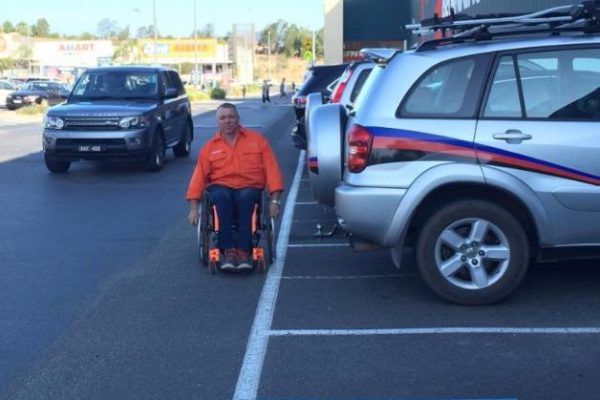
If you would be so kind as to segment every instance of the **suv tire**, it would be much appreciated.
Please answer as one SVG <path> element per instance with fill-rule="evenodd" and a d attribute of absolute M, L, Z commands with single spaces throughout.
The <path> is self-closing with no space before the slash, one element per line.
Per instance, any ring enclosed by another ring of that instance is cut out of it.
<path fill-rule="evenodd" d="M 523 228 L 517 219 L 503 208 L 491 202 L 473 199 L 459 201 L 445 205 L 426 220 L 418 238 L 416 252 L 418 269 L 423 279 L 429 287 L 441 297 L 452 302 L 468 305 L 477 305 L 493 303 L 502 299 L 512 292 L 523 279 L 529 264 L 529 250 L 528 241 Z"/>
<path fill-rule="evenodd" d="M 164 138 L 161 131 L 157 131 L 154 140 L 151 150 L 149 154 L 146 166 L 146 170 L 150 172 L 157 172 L 161 170 L 164 164 L 165 155 L 165 151 L 166 151 Z"/>
<path fill-rule="evenodd" d="M 47 168 L 50 172 L 55 173 L 62 173 L 67 172 L 70 167 L 71 163 L 70 161 L 60 161 L 55 159 L 49 158 L 45 153 L 44 155 L 44 161 Z"/>
<path fill-rule="evenodd" d="M 180 157 L 186 157 L 190 154 L 191 148 L 192 137 L 191 126 L 189 122 L 186 122 L 185 126 L 183 130 L 181 140 L 173 149 L 175 156 Z"/>

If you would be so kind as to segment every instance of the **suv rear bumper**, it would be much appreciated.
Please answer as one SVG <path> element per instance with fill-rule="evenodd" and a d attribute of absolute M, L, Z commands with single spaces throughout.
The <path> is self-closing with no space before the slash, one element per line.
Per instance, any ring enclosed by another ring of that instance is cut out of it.
<path fill-rule="evenodd" d="M 46 156 L 58 160 L 70 161 L 79 159 L 94 160 L 127 159 L 145 159 L 151 150 L 148 135 L 146 129 L 110 131 L 69 131 L 45 129 L 43 133 L 43 146 Z"/>
<path fill-rule="evenodd" d="M 395 244 L 386 243 L 386 239 L 389 235 L 389 229 L 407 189 L 391 188 L 355 187 L 343 183 L 335 189 L 335 198 L 336 212 L 342 226 L 354 234 L 386 246 L 391 246 Z"/>

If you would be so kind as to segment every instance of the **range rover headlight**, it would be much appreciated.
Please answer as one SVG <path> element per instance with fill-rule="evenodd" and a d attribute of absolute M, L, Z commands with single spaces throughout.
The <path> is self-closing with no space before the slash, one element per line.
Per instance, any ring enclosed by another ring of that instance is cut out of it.
<path fill-rule="evenodd" d="M 119 126 L 124 129 L 135 128 L 141 128 L 148 127 L 150 124 L 149 118 L 146 116 L 136 116 L 134 117 L 124 117 L 119 120 Z"/>
<path fill-rule="evenodd" d="M 64 121 L 61 117 L 46 116 L 44 119 L 44 127 L 50 129 L 62 129 L 64 126 Z"/>

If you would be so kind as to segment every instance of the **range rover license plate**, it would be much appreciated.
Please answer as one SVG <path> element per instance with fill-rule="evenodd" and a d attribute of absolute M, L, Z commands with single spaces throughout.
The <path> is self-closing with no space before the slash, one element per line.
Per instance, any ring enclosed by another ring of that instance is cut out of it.
<path fill-rule="evenodd" d="M 103 147 L 100 145 L 79 145 L 78 147 L 78 151 L 83 152 L 99 152 L 103 151 Z"/>

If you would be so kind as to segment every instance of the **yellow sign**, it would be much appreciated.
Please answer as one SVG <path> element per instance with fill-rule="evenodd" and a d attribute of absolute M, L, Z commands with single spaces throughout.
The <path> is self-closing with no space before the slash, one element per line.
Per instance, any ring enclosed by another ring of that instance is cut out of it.
<path fill-rule="evenodd" d="M 142 53 L 146 56 L 153 56 L 175 58 L 193 58 L 196 54 L 201 58 L 212 58 L 216 57 L 217 51 L 217 40 L 210 38 L 203 38 L 196 41 L 193 39 L 160 39 L 155 42 L 151 39 L 143 39 L 138 42 Z"/>

